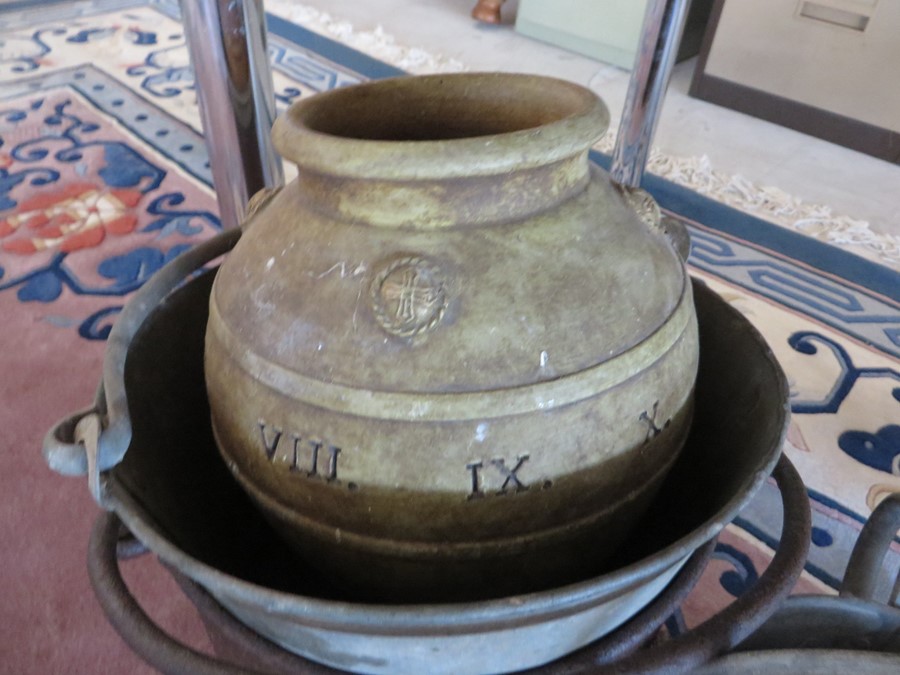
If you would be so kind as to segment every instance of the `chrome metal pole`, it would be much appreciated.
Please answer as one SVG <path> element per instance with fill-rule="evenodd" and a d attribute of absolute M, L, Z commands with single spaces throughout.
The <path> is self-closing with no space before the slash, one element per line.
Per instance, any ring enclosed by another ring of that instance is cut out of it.
<path fill-rule="evenodd" d="M 260 189 L 281 184 L 284 179 L 280 160 L 275 153 L 270 140 L 270 131 L 275 115 L 274 91 L 266 46 L 265 21 L 262 0 L 181 0 L 181 8 L 186 37 L 194 70 L 197 96 L 223 228 L 237 227 L 244 215 L 249 198 Z"/>
<path fill-rule="evenodd" d="M 649 0 L 646 8 L 641 39 L 632 72 L 621 122 L 616 141 L 610 173 L 615 182 L 634 188 L 639 187 L 646 164 L 659 115 L 690 4 L 690 0 Z"/>

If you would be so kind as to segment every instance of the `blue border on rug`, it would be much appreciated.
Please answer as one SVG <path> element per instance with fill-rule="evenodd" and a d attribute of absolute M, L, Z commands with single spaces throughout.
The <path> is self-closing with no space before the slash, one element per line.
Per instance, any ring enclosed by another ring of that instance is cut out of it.
<path fill-rule="evenodd" d="M 848 281 L 880 294 L 896 302 L 900 302 L 900 273 L 836 247 L 779 226 L 705 197 L 687 188 L 651 174 L 645 174 L 641 185 L 656 198 L 661 207 L 701 223 L 718 231 L 761 246 L 769 250 L 823 271 L 832 273 Z M 612 160 L 606 155 L 592 150 L 591 159 L 608 171 Z"/>
<path fill-rule="evenodd" d="M 831 274 L 900 304 L 900 273 L 841 249 L 737 210 L 652 174 L 645 174 L 642 184 L 657 200 L 661 207 L 702 223 L 724 234 L 732 236 Z M 271 33 L 315 52 L 366 77 L 373 79 L 405 75 L 404 71 L 267 12 L 266 21 Z M 59 0 L 18 0 L 0 8 L 0 14 L 6 14 L 16 10 L 41 6 L 78 4 Z M 169 0 L 144 0 L 148 4 L 164 11 L 178 13 L 178 4 Z M 94 0 L 95 9 L 100 10 L 105 5 L 139 5 L 141 0 Z M 611 158 L 593 150 L 590 157 L 600 166 L 608 170 Z"/>
<path fill-rule="evenodd" d="M 277 36 L 291 41 L 364 76 L 371 79 L 378 79 L 406 75 L 406 72 L 314 32 L 271 14 L 267 13 L 266 18 L 269 31 Z"/>

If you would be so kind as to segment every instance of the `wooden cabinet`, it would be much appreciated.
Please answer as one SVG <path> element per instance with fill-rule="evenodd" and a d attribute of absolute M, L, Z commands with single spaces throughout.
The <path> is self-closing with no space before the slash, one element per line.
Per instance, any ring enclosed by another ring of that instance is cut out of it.
<path fill-rule="evenodd" d="M 647 0 L 520 0 L 516 18 L 516 30 L 521 34 L 628 69 L 632 68 L 641 31 Z M 697 54 L 713 0 L 693 0 L 679 51 L 679 59 Z"/>
<path fill-rule="evenodd" d="M 900 161 L 900 2 L 896 0 L 717 0 L 690 93 L 698 97 L 896 162 Z"/>

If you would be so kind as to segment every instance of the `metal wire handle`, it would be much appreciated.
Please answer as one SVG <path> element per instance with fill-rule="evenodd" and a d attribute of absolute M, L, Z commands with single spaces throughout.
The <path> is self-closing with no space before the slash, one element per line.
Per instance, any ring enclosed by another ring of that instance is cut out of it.
<path fill-rule="evenodd" d="M 48 431 L 43 442 L 43 452 L 49 467 L 64 475 L 88 475 L 89 487 L 94 498 L 102 507 L 107 508 L 103 492 L 102 473 L 114 467 L 124 458 L 132 437 L 132 428 L 124 382 L 125 365 L 128 349 L 135 334 L 152 311 L 176 288 L 186 279 L 205 265 L 231 250 L 242 234 L 240 229 L 231 229 L 223 232 L 180 255 L 157 272 L 129 301 L 115 322 L 108 339 L 104 361 L 102 382 L 92 407 L 67 416 Z"/>
<path fill-rule="evenodd" d="M 800 595 L 791 597 L 772 619 L 740 646 L 739 651 L 715 660 L 698 671 L 698 675 L 741 675 L 748 673 L 792 674 L 797 672 L 823 674 L 852 672 L 858 675 L 893 675 L 900 672 L 900 611 L 893 596 L 884 605 L 874 597 L 885 556 L 900 525 L 900 493 L 892 493 L 876 508 L 864 526 L 854 546 L 838 596 L 824 595 Z"/>

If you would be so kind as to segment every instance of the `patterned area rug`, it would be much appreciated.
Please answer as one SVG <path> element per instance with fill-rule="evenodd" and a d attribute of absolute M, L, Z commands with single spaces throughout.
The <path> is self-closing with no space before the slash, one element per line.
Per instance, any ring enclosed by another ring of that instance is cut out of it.
<path fill-rule="evenodd" d="M 96 511 L 83 480 L 65 479 L 48 470 L 39 451 L 43 434 L 60 417 L 89 403 L 100 372 L 105 337 L 127 297 L 171 258 L 220 229 L 195 99 L 194 83 L 174 0 L 100 0 L 39 6 L 9 5 L 0 15 L 0 304 L 6 337 L 2 363 L 0 534 L 4 600 L 0 607 L 0 663 L 7 672 L 150 673 L 111 631 L 91 594 L 83 564 L 87 538 Z M 669 214 L 686 222 L 692 234 L 691 270 L 748 317 L 764 334 L 790 377 L 793 420 L 785 449 L 808 485 L 814 524 L 811 553 L 797 592 L 833 593 L 863 521 L 886 493 L 900 490 L 900 274 L 736 211 L 652 175 L 645 184 Z M 764 569 L 780 536 L 780 498 L 769 483 L 720 539 L 714 561 L 687 603 L 666 625 L 673 634 L 695 624 L 742 592 Z M 278 103 L 282 108 L 298 97 L 399 71 L 278 17 L 269 16 L 270 46 Z M 187 600 L 147 555 L 126 566 L 127 578 L 156 621 L 188 642 L 205 649 L 209 645 Z M 900 543 L 895 541 L 886 564 L 890 582 L 900 569 Z"/>

